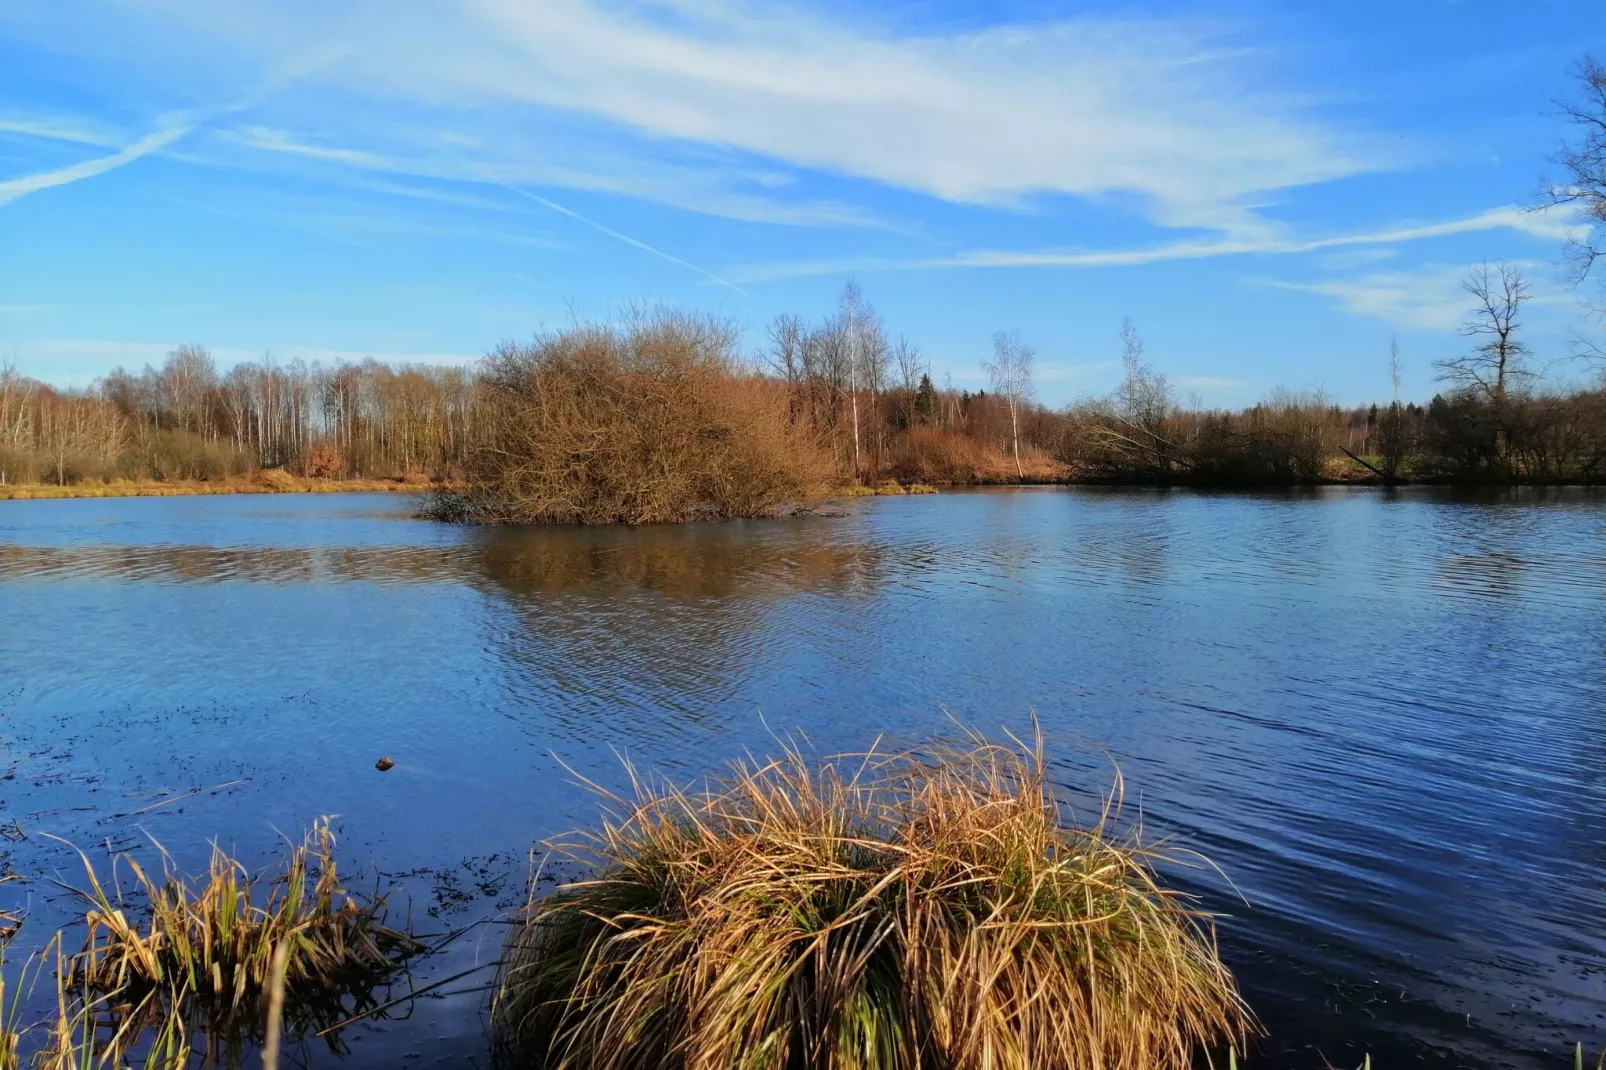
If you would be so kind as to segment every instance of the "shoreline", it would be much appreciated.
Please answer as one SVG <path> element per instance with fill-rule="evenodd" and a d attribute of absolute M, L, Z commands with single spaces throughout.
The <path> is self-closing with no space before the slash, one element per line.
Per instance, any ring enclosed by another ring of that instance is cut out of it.
<path fill-rule="evenodd" d="M 0 500 L 49 500 L 253 494 L 342 493 L 424 493 L 439 485 L 426 483 L 411 483 L 390 479 L 321 480 L 276 472 L 270 477 L 257 476 L 216 481 L 117 481 L 108 483 L 52 484 L 22 484 L 0 485 Z"/>
<path fill-rule="evenodd" d="M 171 497 L 252 494 L 425 493 L 442 488 L 443 484 L 407 482 L 396 479 L 366 478 L 343 480 L 312 479 L 275 471 L 270 477 L 257 476 L 216 481 L 116 481 L 108 483 L 52 484 L 0 484 L 0 501 L 95 499 L 138 497 Z M 1056 488 L 1171 490 L 1229 493 L 1257 493 L 1342 487 L 1394 489 L 1421 487 L 1456 487 L 1464 489 L 1563 488 L 1591 488 L 1606 485 L 1601 483 L 1520 480 L 1501 483 L 1461 483 L 1439 480 L 1401 480 L 1393 483 L 1376 478 L 1326 478 L 1310 483 L 1282 484 L 1116 481 L 1070 477 L 1062 479 L 1015 481 L 988 480 L 920 482 L 894 491 L 877 486 L 859 486 L 828 495 L 823 501 L 840 502 L 861 497 L 937 493 L 965 489 Z"/>

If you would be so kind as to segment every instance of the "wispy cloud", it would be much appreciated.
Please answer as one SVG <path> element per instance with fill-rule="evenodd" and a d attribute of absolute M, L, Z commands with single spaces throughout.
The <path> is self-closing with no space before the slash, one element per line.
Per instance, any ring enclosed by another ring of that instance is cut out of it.
<path fill-rule="evenodd" d="M 320 131 L 351 144 L 373 126 L 353 119 L 402 102 L 430 115 L 500 114 L 502 130 L 568 132 L 582 124 L 613 147 L 623 172 L 672 160 L 689 171 L 745 169 L 755 185 L 793 170 L 847 177 L 957 203 L 1021 209 L 1040 196 L 1117 197 L 1163 225 L 1201 227 L 1246 238 L 1271 236 L 1258 208 L 1280 191 L 1391 165 L 1379 140 L 1343 131 L 1316 111 L 1308 94 L 1272 68 L 1265 52 L 1201 20 L 1085 17 L 955 32 L 905 33 L 786 0 L 757 5 L 620 0 L 465 0 L 386 6 L 384 19 L 355 20 L 337 7 L 309 2 L 225 7 L 200 0 L 170 0 L 162 10 L 186 16 L 202 38 L 269 63 L 301 47 L 348 47 L 346 58 L 320 76 L 337 94 L 317 115 Z M 372 144 L 348 150 L 396 155 Z M 496 137 L 469 138 L 493 152 Z"/>
<path fill-rule="evenodd" d="M 1352 277 L 1305 283 L 1266 279 L 1267 284 L 1284 289 L 1332 297 L 1348 313 L 1377 319 L 1404 330 L 1449 331 L 1466 322 L 1470 299 L 1463 285 L 1468 273 L 1464 266 L 1432 265 L 1415 270 L 1367 273 Z M 1569 294 L 1542 284 L 1536 287 L 1529 303 L 1533 306 L 1562 306 L 1572 304 Z M 1513 262 L 1531 275 L 1543 272 L 1544 265 L 1532 262 Z"/>
<path fill-rule="evenodd" d="M 113 147 L 118 143 L 116 139 L 105 133 L 91 129 L 77 120 L 53 116 L 24 116 L 10 114 L 0 116 L 0 134 L 9 134 L 41 139 L 102 147 Z"/>
<path fill-rule="evenodd" d="M 29 194 L 94 177 L 124 166 L 169 146 L 193 132 L 205 118 L 205 113 L 181 112 L 164 116 L 156 129 L 112 154 L 98 157 L 59 169 L 29 175 L 0 182 L 0 205 L 5 205 Z"/>
<path fill-rule="evenodd" d="M 274 63 L 272 73 L 253 93 L 220 106 L 167 112 L 157 120 L 156 129 L 108 155 L 94 158 L 66 167 L 0 182 L 0 207 L 26 195 L 95 177 L 120 168 L 173 145 L 193 133 L 204 124 L 220 117 L 245 110 L 281 89 L 338 57 L 338 50 L 326 50 L 284 58 Z"/>
<path fill-rule="evenodd" d="M 350 169 L 462 184 L 540 186 L 582 190 L 647 200 L 707 215 L 788 226 L 832 226 L 897 230 L 862 207 L 808 198 L 786 201 L 741 190 L 743 184 L 772 192 L 790 184 L 789 177 L 772 172 L 735 169 L 705 160 L 693 165 L 599 150 L 592 146 L 537 144 L 542 154 L 531 158 L 521 147 L 526 139 L 515 137 L 478 138 L 416 125 L 391 135 L 386 151 L 331 144 L 293 135 L 289 131 L 261 126 L 247 126 L 219 132 L 221 143 Z M 447 191 L 430 192 L 412 187 L 417 196 L 440 200 L 465 196 Z"/>
<path fill-rule="evenodd" d="M 1037 250 L 977 250 L 940 258 L 898 259 L 861 258 L 788 262 L 726 268 L 726 276 L 742 284 L 788 278 L 883 271 L 940 270 L 971 268 L 1021 268 L 1044 267 L 1077 268 L 1137 266 L 1159 263 L 1235 256 L 1300 254 L 1354 246 L 1383 246 L 1481 231 L 1508 229 L 1551 240 L 1563 238 L 1574 229 L 1568 222 L 1518 207 L 1501 207 L 1456 220 L 1408 225 L 1312 239 L 1235 240 L 1231 239 L 1191 240 L 1138 249 L 1085 251 Z"/>
<path fill-rule="evenodd" d="M 390 171 L 400 169 L 397 163 L 389 157 L 379 153 L 317 144 L 297 139 L 284 131 L 256 125 L 249 125 L 221 133 L 224 139 L 252 148 L 366 169 Z"/>

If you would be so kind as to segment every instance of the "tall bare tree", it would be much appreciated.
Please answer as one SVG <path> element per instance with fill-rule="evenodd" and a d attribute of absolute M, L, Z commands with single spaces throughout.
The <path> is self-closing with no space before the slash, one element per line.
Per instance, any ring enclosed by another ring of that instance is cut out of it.
<path fill-rule="evenodd" d="M 1397 336 L 1391 336 L 1388 367 L 1393 398 L 1385 411 L 1380 413 L 1376 429 L 1381 465 L 1380 473 L 1387 482 L 1392 483 L 1398 481 L 1410 444 L 1408 438 L 1408 423 L 1401 399 L 1403 374 L 1403 367 Z"/>
<path fill-rule="evenodd" d="M 1020 453 L 1019 418 L 1021 408 L 1032 398 L 1035 351 L 1025 343 L 1019 331 L 998 331 L 993 337 L 993 360 L 983 362 L 983 367 L 991 380 L 995 393 L 1005 400 L 1010 417 L 1012 449 L 1017 468 L 1018 478 L 1024 481 L 1024 471 Z"/>
<path fill-rule="evenodd" d="M 1562 180 L 1548 187 L 1541 202 L 1543 206 L 1573 206 L 1587 225 L 1587 231 L 1569 243 L 1577 278 L 1581 281 L 1589 275 L 1596 261 L 1606 253 L 1606 66 L 1587 55 L 1579 64 L 1577 73 L 1581 91 L 1577 98 L 1558 103 L 1563 115 L 1580 132 L 1577 140 L 1563 143 L 1553 159 L 1563 172 Z"/>
<path fill-rule="evenodd" d="M 1606 254 L 1606 66 L 1587 54 L 1577 65 L 1577 79 L 1581 92 L 1574 98 L 1557 102 L 1563 117 L 1578 131 L 1577 139 L 1563 141 L 1552 159 L 1562 172 L 1560 180 L 1550 185 L 1540 199 L 1539 208 L 1566 207 L 1573 209 L 1583 227 L 1568 238 L 1567 251 L 1576 284 L 1588 278 L 1598 259 Z M 1606 340 L 1594 340 L 1580 333 L 1575 336 L 1577 356 L 1598 360 L 1606 371 Z M 1583 302 L 1589 317 L 1606 327 L 1606 297 Z"/>
<path fill-rule="evenodd" d="M 865 322 L 875 314 L 868 307 L 857 284 L 850 281 L 845 285 L 840 298 L 840 314 L 847 352 L 848 372 L 848 391 L 850 400 L 853 452 L 853 467 L 856 478 L 862 473 L 860 424 L 858 398 L 864 361 L 864 340 Z"/>
<path fill-rule="evenodd" d="M 769 329 L 770 348 L 766 356 L 766 361 L 773 373 L 795 389 L 804 379 L 804 349 L 807 338 L 807 329 L 802 318 L 792 314 L 781 314 L 776 317 Z"/>
<path fill-rule="evenodd" d="M 1462 285 L 1474 304 L 1460 333 L 1479 342 L 1469 353 L 1436 362 L 1440 380 L 1469 391 L 1496 405 L 1504 405 L 1514 391 L 1522 388 L 1535 374 L 1528 361 L 1529 349 L 1519 338 L 1521 308 L 1531 297 L 1531 286 L 1518 268 L 1503 261 L 1494 265 L 1484 263 L 1471 270 Z"/>
<path fill-rule="evenodd" d="M 1503 468 L 1510 460 L 1512 396 L 1522 393 L 1536 374 L 1529 363 L 1529 349 L 1519 338 L 1521 308 L 1531 297 L 1531 288 L 1519 269 L 1502 261 L 1494 266 L 1484 263 L 1471 270 L 1462 286 L 1474 301 L 1461 334 L 1478 342 L 1469 353 L 1436 362 L 1439 379 L 1488 405 L 1493 419 L 1493 461 Z"/>

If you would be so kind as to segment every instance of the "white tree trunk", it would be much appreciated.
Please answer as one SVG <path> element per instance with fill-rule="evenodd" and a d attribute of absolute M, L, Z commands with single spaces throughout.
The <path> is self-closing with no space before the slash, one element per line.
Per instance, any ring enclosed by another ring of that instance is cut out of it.
<path fill-rule="evenodd" d="M 1014 398 L 1011 398 L 1010 407 L 1012 426 L 1012 437 L 1014 457 L 1017 465 L 1018 480 L 1024 483 L 1024 476 L 1019 447 L 1017 406 Z"/>

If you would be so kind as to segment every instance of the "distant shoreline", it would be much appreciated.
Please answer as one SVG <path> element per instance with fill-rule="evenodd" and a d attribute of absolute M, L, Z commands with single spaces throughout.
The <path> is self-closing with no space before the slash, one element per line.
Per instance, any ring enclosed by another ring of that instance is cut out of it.
<path fill-rule="evenodd" d="M 0 500 L 38 500 L 250 494 L 407 492 L 424 493 L 438 484 L 405 482 L 401 480 L 360 478 L 327 480 L 296 476 L 280 471 L 269 470 L 252 476 L 212 481 L 191 480 L 86 482 L 66 485 L 44 484 L 22 484 L 0 485 Z"/>
<path fill-rule="evenodd" d="M 406 493 L 426 494 L 448 485 L 432 482 L 410 482 L 391 478 L 314 479 L 268 469 L 252 476 L 209 481 L 198 480 L 89 482 L 61 485 L 36 483 L 0 485 L 0 500 L 52 500 L 254 494 Z M 1187 490 L 1210 492 L 1256 492 L 1343 487 L 1392 488 L 1448 486 L 1477 487 L 1595 487 L 1601 483 L 1516 480 L 1500 484 L 1455 483 L 1443 480 L 1403 479 L 1393 483 L 1364 474 L 1349 478 L 1326 477 L 1312 483 L 1292 484 L 1168 481 L 1119 481 L 1078 477 L 1029 480 L 1021 482 L 990 479 L 917 483 L 915 493 L 933 493 L 939 490 L 1068 487 L 1108 489 Z M 864 486 L 847 488 L 826 496 L 823 501 L 841 501 L 859 497 L 911 492 L 907 488 L 895 492 Z"/>

